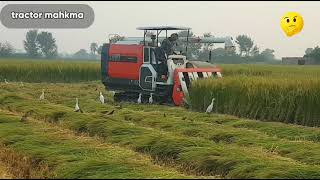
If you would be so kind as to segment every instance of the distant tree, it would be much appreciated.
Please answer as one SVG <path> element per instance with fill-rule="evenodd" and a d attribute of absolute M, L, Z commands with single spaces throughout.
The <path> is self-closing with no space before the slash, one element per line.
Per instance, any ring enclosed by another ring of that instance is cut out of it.
<path fill-rule="evenodd" d="M 251 56 L 255 57 L 255 56 L 259 55 L 259 49 L 256 44 L 252 49 L 250 53 L 251 55 Z"/>
<path fill-rule="evenodd" d="M 305 55 L 309 55 L 308 54 L 312 53 L 313 49 L 314 48 L 307 48 L 305 51 Z"/>
<path fill-rule="evenodd" d="M 201 48 L 198 54 L 198 59 L 201 60 L 205 61 L 209 60 L 209 54 L 211 49 L 212 51 L 213 45 L 214 44 L 208 43 L 202 43 L 200 48 Z M 205 33 L 204 32 L 203 37 L 212 37 L 211 33 L 209 32 Z"/>
<path fill-rule="evenodd" d="M 125 37 L 124 36 L 116 35 L 114 36 L 113 36 L 109 39 L 110 43 L 116 43 L 116 42 L 124 39 Z"/>
<path fill-rule="evenodd" d="M 203 51 L 208 51 L 209 52 L 213 44 L 209 43 L 204 43 L 202 44 L 203 48 L 202 47 Z M 206 32 L 208 33 L 204 33 L 203 36 L 203 37 L 208 38 L 209 37 L 213 37 L 211 33 L 212 32 Z"/>
<path fill-rule="evenodd" d="M 14 52 L 14 48 L 13 47 L 10 43 L 6 42 L 7 43 L 0 43 L 0 57 L 5 57 L 12 56 Z"/>
<path fill-rule="evenodd" d="M 201 49 L 202 46 L 201 43 L 191 43 L 189 42 L 187 47 L 188 51 L 186 55 L 187 55 L 188 59 L 197 59 L 199 56 Z M 177 42 L 178 45 L 177 50 L 180 51 L 185 52 L 187 44 L 186 42 L 179 40 Z M 181 31 L 177 33 L 180 39 L 182 37 L 187 37 L 188 33 L 188 31 Z M 196 37 L 191 30 L 190 32 L 189 30 L 189 37 Z"/>
<path fill-rule="evenodd" d="M 236 52 L 236 48 L 235 47 L 233 48 L 229 48 L 226 50 L 225 48 L 225 55 L 228 56 L 238 56 L 239 58 L 239 56 Z"/>
<path fill-rule="evenodd" d="M 14 51 L 14 49 L 12 45 L 10 43 L 6 42 L 4 43 L 0 43 L 0 57 L 7 57 L 13 55 Z"/>
<path fill-rule="evenodd" d="M 211 61 L 213 61 L 213 62 L 217 60 L 222 59 L 225 57 L 227 52 L 226 52 L 225 48 L 218 47 L 220 48 L 216 48 L 211 51 Z M 208 54 L 207 57 L 209 54 L 208 52 Z"/>
<path fill-rule="evenodd" d="M 28 55 L 28 56 L 32 57 L 36 57 L 40 56 L 38 43 L 37 42 L 38 31 L 36 30 L 29 30 L 26 35 L 26 40 L 23 41 L 24 47 L 24 48 L 26 51 Z"/>
<path fill-rule="evenodd" d="M 219 57 L 227 55 L 226 54 L 226 52 L 224 48 L 215 48 L 217 49 L 213 49 L 212 52 L 212 56 L 215 57 Z"/>
<path fill-rule="evenodd" d="M 74 58 L 79 59 L 89 59 L 89 55 L 85 49 L 80 49 L 80 50 L 76 52 L 73 56 Z"/>
<path fill-rule="evenodd" d="M 208 33 L 204 33 L 203 36 L 206 37 L 212 37 L 212 36 L 211 32 L 206 32 Z"/>
<path fill-rule="evenodd" d="M 63 53 L 59 53 L 58 56 L 60 58 L 65 59 L 69 59 L 73 57 L 73 54 L 65 52 L 61 52 Z"/>
<path fill-rule="evenodd" d="M 96 54 L 96 53 L 98 49 L 98 44 L 94 42 L 90 44 L 90 50 L 92 54 Z"/>
<path fill-rule="evenodd" d="M 268 48 L 266 49 L 265 50 L 261 52 L 261 56 L 266 60 L 274 60 L 275 58 L 274 53 L 275 51 L 271 49 Z"/>
<path fill-rule="evenodd" d="M 97 50 L 97 54 L 101 55 L 102 50 L 102 46 L 99 46 Z"/>
<path fill-rule="evenodd" d="M 240 35 L 236 37 L 236 42 L 239 46 L 240 52 L 240 56 L 242 56 L 244 52 L 246 56 L 249 56 L 252 48 L 253 48 L 254 43 L 253 41 L 249 36 L 245 35 Z"/>
<path fill-rule="evenodd" d="M 56 42 L 55 37 L 54 39 L 52 33 L 48 32 L 42 32 L 38 34 L 37 41 L 38 43 L 43 56 L 45 56 L 47 58 L 52 58 L 57 57 L 58 54 Z"/>
<path fill-rule="evenodd" d="M 304 55 L 304 57 L 308 57 L 312 58 L 318 63 L 320 63 L 320 50 L 319 46 L 316 46 L 316 47 L 311 50 L 313 51 L 311 51 L 307 54 Z"/>

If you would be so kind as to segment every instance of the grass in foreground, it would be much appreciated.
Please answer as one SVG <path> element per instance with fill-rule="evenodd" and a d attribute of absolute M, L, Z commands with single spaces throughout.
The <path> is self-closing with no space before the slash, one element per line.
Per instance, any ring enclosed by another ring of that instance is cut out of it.
<path fill-rule="evenodd" d="M 26 162 L 23 160 L 15 159 L 15 162 L 9 161 L 8 154 L 1 154 L 0 156 L 3 161 L 7 161 L 7 165 L 11 167 L 11 171 L 19 178 L 129 178 L 190 178 L 190 176 L 185 176 L 169 168 L 164 168 L 153 164 L 149 158 L 145 157 L 126 149 L 103 143 L 96 139 L 90 138 L 83 136 L 75 136 L 72 132 L 41 122 L 28 119 L 27 123 L 20 122 L 20 117 L 15 114 L 0 111 L 0 143 L 6 147 L 0 147 L 0 151 L 4 148 L 9 149 L 17 154 L 23 154 L 20 158 L 26 158 L 25 154 L 32 159 L 29 164 L 24 164 L 23 167 L 19 164 Z M 27 169 L 28 173 L 21 174 L 20 172 Z M 38 168 L 39 163 L 43 167 L 49 168 Z M 0 152 L 10 152 L 8 150 Z"/>
<path fill-rule="evenodd" d="M 31 110 L 36 110 L 32 117 L 47 121 L 79 133 L 84 132 L 92 136 L 99 136 L 105 141 L 149 155 L 155 160 L 191 172 L 203 175 L 220 175 L 227 178 L 319 178 L 320 167 L 318 163 L 320 157 L 319 150 L 319 128 L 311 128 L 275 123 L 267 123 L 256 121 L 240 119 L 235 117 L 215 114 L 209 115 L 193 112 L 189 112 L 184 109 L 173 107 L 123 104 L 123 109 L 118 109 L 110 102 L 104 106 L 97 102 L 98 92 L 93 91 L 96 87 L 101 90 L 101 84 L 89 83 L 91 84 L 27 84 L 23 87 L 13 84 L 4 87 L 0 91 L 0 108 L 13 111 L 24 112 Z M 81 114 L 72 112 L 74 105 L 75 96 L 80 97 L 80 102 L 85 113 Z M 41 103 L 37 99 L 43 87 L 49 90 L 46 96 L 47 100 Z M 114 116 L 102 115 L 102 111 L 116 109 Z"/>

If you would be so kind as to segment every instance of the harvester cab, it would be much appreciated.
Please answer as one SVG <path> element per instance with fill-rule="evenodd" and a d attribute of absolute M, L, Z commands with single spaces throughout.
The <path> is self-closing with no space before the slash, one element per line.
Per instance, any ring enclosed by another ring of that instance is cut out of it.
<path fill-rule="evenodd" d="M 115 101 L 136 101 L 141 93 L 142 95 L 142 101 L 145 102 L 149 97 L 152 92 L 154 102 L 165 103 L 172 103 L 176 105 L 183 105 L 183 99 L 188 96 L 192 81 L 202 78 L 207 78 L 222 77 L 221 73 L 221 69 L 209 63 L 197 61 L 189 61 L 187 56 L 188 46 L 189 43 L 224 43 L 227 50 L 234 47 L 231 37 L 221 38 L 210 37 L 208 38 L 199 38 L 189 37 L 190 28 L 185 27 L 167 26 L 161 26 L 159 27 L 139 27 L 136 29 L 144 31 L 144 37 L 131 37 L 121 38 L 116 42 L 111 41 L 103 45 L 101 56 L 101 65 L 102 81 L 106 88 L 116 92 L 114 97 Z M 180 51 L 175 51 L 173 48 L 177 41 L 168 38 L 168 31 L 179 30 L 187 31 L 187 37 L 178 37 L 180 41 L 186 43 L 185 52 Z M 159 35 L 165 31 L 165 38 Z"/>

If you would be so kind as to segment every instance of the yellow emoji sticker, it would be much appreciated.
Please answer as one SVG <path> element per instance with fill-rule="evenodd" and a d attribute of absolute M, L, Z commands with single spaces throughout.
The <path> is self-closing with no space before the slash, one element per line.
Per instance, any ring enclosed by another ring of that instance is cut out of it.
<path fill-rule="evenodd" d="M 282 18 L 280 24 L 282 29 L 286 34 L 286 35 L 290 37 L 300 32 L 302 29 L 304 25 L 304 22 L 302 17 L 299 13 L 293 12 L 287 12 Z"/>

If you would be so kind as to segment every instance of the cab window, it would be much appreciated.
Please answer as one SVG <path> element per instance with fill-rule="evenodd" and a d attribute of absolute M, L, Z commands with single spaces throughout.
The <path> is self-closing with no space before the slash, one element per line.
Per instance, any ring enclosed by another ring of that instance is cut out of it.
<path fill-rule="evenodd" d="M 150 63 L 150 48 L 146 47 L 144 49 L 144 63 Z"/>
<path fill-rule="evenodd" d="M 155 52 L 153 48 L 151 48 L 150 51 L 150 61 L 152 64 L 156 64 L 156 61 Z"/>

